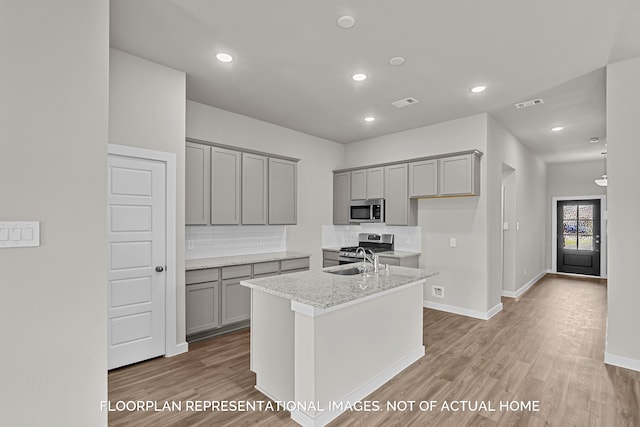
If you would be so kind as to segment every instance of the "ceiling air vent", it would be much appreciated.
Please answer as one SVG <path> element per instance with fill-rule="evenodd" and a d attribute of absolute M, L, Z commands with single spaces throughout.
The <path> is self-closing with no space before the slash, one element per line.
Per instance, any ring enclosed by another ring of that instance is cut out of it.
<path fill-rule="evenodd" d="M 529 107 L 545 103 L 542 99 L 533 99 L 535 100 L 530 100 L 514 104 L 516 108 L 520 109 Z"/>
<path fill-rule="evenodd" d="M 412 104 L 414 104 L 418 102 L 418 100 L 412 97 L 409 97 L 404 99 L 393 102 L 391 102 L 391 104 L 398 108 L 402 108 Z"/>

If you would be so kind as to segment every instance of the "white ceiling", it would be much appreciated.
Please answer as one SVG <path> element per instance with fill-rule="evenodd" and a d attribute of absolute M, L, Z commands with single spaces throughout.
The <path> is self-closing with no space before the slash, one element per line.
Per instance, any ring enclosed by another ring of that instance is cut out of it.
<path fill-rule="evenodd" d="M 187 73 L 187 98 L 338 142 L 347 143 L 484 112 L 489 112 L 547 162 L 574 161 L 601 158 L 603 143 L 589 144 L 590 136 L 605 138 L 605 65 L 640 55 L 640 3 L 636 0 L 481 0 L 314 0 L 111 0 L 111 46 Z M 545 104 L 520 110 L 515 109 L 514 103 L 540 97 Z M 348 30 L 337 27 L 337 18 L 352 14 L 357 24 Z M 399 110 L 389 103 L 409 96 L 418 99 L 418 103 Z M 227 64 L 218 62 L 213 55 L 220 50 L 233 54 L 235 60 Z M 395 68 L 387 62 L 393 56 L 404 56 L 407 62 Z M 472 94 L 468 89 L 480 83 L 489 87 L 483 94 Z M 364 82 L 354 82 L 350 76 L 358 71 L 369 75 Z M 550 126 L 565 125 L 565 131 L 552 134 Z M 362 119 L 371 114 L 378 120 L 367 124 Z"/>

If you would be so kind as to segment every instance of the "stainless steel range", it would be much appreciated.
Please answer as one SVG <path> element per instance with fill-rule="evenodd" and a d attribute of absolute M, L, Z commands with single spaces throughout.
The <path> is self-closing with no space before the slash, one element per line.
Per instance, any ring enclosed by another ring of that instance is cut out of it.
<path fill-rule="evenodd" d="M 339 251 L 339 263 L 342 264 L 362 262 L 363 258 L 363 251 L 356 251 L 360 247 L 369 250 L 375 253 L 390 251 L 394 250 L 394 234 L 363 233 L 359 233 L 358 238 L 358 246 L 342 247 Z"/>

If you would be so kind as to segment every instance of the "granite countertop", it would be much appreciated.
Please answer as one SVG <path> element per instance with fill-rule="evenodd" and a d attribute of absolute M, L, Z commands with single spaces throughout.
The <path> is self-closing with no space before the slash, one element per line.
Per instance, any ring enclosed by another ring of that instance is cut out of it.
<path fill-rule="evenodd" d="M 353 268 L 353 264 L 326 268 L 322 270 L 308 271 L 256 279 L 250 279 L 242 281 L 242 285 L 287 299 L 315 307 L 324 309 L 342 304 L 431 277 L 439 273 L 429 272 L 419 269 L 395 266 L 388 266 L 388 270 L 381 269 L 379 273 L 372 273 L 352 275 L 342 275 L 332 274 L 328 272 L 337 270 Z"/>
<path fill-rule="evenodd" d="M 310 254 L 305 253 L 293 252 L 288 251 L 286 252 L 278 252 L 231 256 L 208 258 L 185 260 L 185 271 L 213 268 L 236 265 L 251 264 L 263 262 L 276 261 L 291 259 L 310 257 Z"/>
<path fill-rule="evenodd" d="M 419 256 L 422 254 L 419 252 L 403 251 L 399 251 L 392 251 L 378 252 L 376 253 L 380 256 L 396 258 L 403 258 L 415 256 Z M 340 247 L 323 247 L 322 249 L 328 251 L 339 252 Z"/>

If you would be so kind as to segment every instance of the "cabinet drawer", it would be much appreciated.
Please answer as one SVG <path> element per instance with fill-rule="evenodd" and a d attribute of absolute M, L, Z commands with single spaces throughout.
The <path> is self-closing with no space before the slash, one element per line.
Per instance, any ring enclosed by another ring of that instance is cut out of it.
<path fill-rule="evenodd" d="M 339 261 L 339 255 L 338 251 L 334 251 L 324 250 L 323 253 L 323 260 L 328 260 Z"/>
<path fill-rule="evenodd" d="M 274 261 L 268 262 L 257 263 L 253 265 L 253 275 L 256 276 L 273 274 L 277 274 L 279 268 L 278 261 Z"/>
<path fill-rule="evenodd" d="M 212 269 L 203 269 L 186 271 L 186 284 L 188 285 L 200 283 L 217 281 L 219 278 L 219 268 L 214 268 Z"/>
<path fill-rule="evenodd" d="M 309 268 L 309 258 L 300 258 L 294 259 L 284 260 L 280 261 L 281 268 L 281 272 L 289 271 L 294 270 L 301 270 Z"/>
<path fill-rule="evenodd" d="M 241 265 L 225 267 L 222 268 L 222 279 L 228 279 L 246 277 L 251 277 L 251 264 L 246 265 Z"/>

